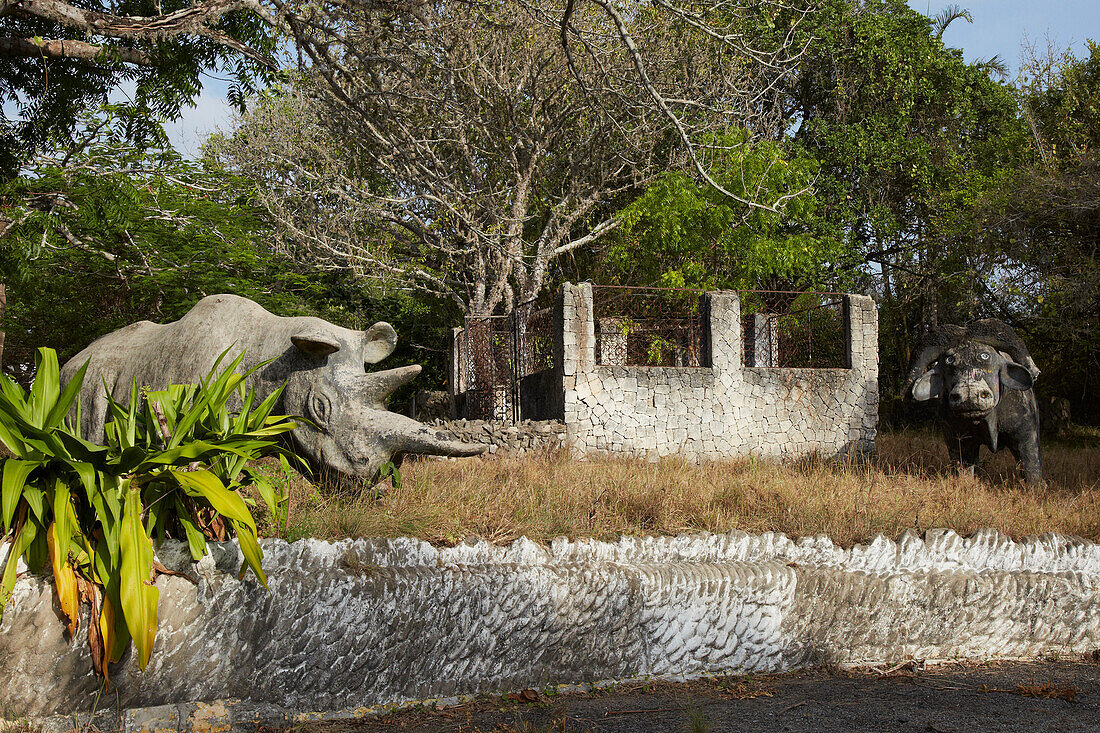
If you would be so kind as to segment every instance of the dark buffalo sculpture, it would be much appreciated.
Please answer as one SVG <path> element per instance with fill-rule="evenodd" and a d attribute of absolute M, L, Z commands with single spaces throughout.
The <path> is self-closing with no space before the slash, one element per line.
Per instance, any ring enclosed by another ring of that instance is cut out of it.
<path fill-rule="evenodd" d="M 246 381 L 261 399 L 286 384 L 274 412 L 309 418 L 290 433 L 291 447 L 309 463 L 316 476 L 334 484 L 354 480 L 377 481 L 382 465 L 410 453 L 468 457 L 484 452 L 485 446 L 462 443 L 419 422 L 385 409 L 386 397 L 420 373 L 418 365 L 368 373 L 365 366 L 381 361 L 395 349 L 396 335 L 389 323 L 376 323 L 365 332 L 343 328 L 314 317 L 279 317 L 249 299 L 231 295 L 213 295 L 202 299 L 178 321 L 164 324 L 141 321 L 99 338 L 69 361 L 62 369 L 62 381 L 67 383 L 84 362 L 89 364 L 81 392 L 81 434 L 88 440 L 103 440 L 107 410 L 104 383 L 116 401 L 128 403 L 132 384 L 159 390 L 172 383 L 194 383 L 208 374 L 221 353 L 227 350 L 226 363 L 244 351 L 241 371 L 271 361 L 251 374 Z"/>
<path fill-rule="evenodd" d="M 916 401 L 939 400 L 939 421 L 951 458 L 972 472 L 977 465 L 980 448 L 984 445 L 995 452 L 1005 446 L 1014 454 L 1028 482 L 1037 485 L 1042 479 L 1038 405 L 1032 388 L 1039 371 L 1023 343 L 1009 326 L 996 319 L 982 319 L 964 326 L 944 325 L 934 332 L 910 368 L 906 390 L 907 396 Z"/>

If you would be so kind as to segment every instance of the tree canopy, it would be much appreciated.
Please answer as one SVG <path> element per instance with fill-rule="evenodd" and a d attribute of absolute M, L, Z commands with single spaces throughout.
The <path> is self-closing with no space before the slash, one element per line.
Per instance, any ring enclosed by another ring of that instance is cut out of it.
<path fill-rule="evenodd" d="M 896 392 L 914 346 L 936 324 L 996 316 L 1018 328 L 1042 365 L 1041 393 L 1073 395 L 1100 415 L 1094 374 L 1100 365 L 1098 239 L 1100 51 L 1025 59 L 1023 77 L 1010 83 L 998 58 L 970 63 L 942 41 L 944 28 L 973 18 L 955 5 L 929 19 L 899 0 L 732 4 L 673 0 L 610 2 L 606 0 L 377 3 L 268 0 L 67 4 L 53 0 L 0 0 L 0 55 L 12 62 L 0 79 L 10 119 L 0 120 L 0 274 L 15 292 L 7 319 L 25 345 L 77 345 L 91 333 L 59 332 L 42 305 L 108 326 L 142 317 L 171 318 L 209 289 L 233 290 L 284 310 L 321 310 L 338 320 L 396 318 L 413 332 L 424 357 L 442 356 L 442 329 L 461 314 L 509 313 L 567 276 L 621 284 L 864 290 L 880 301 L 882 390 Z M 158 124 L 195 98 L 203 72 L 232 74 L 236 101 L 250 100 L 234 129 L 210 141 L 202 164 L 182 160 L 166 147 Z M 107 94 L 133 84 L 132 100 L 103 110 Z"/>
<path fill-rule="evenodd" d="M 0 75 L 0 96 L 6 107 L 0 114 L 0 176 L 14 176 L 20 163 L 45 144 L 67 142 L 82 115 L 108 102 L 109 95 L 125 85 L 133 85 L 127 105 L 140 114 L 133 117 L 130 133 L 138 137 L 150 128 L 142 117 L 156 121 L 176 117 L 181 107 L 191 103 L 201 89 L 201 75 L 208 72 L 228 74 L 235 80 L 234 94 L 239 101 L 255 89 L 254 80 L 268 76 L 276 68 L 274 57 L 277 41 L 271 13 L 254 0 L 99 0 L 69 3 L 61 0 L 0 0 L 0 57 L 7 68 Z"/>
<path fill-rule="evenodd" d="M 725 133 L 750 127 L 756 137 L 773 135 L 779 126 L 768 100 L 778 79 L 788 72 L 801 14 L 766 2 L 753 11 L 732 7 L 722 25 L 726 32 L 786 23 L 785 30 L 759 36 L 757 58 L 730 37 L 657 4 L 604 5 L 598 1 L 562 11 L 510 2 L 479 4 L 432 2 L 419 5 L 416 14 L 391 16 L 349 7 L 343 20 L 359 29 L 353 37 L 305 44 L 313 65 L 294 85 L 267 96 L 231 136 L 217 140 L 210 150 L 220 163 L 257 182 L 264 205 L 286 235 L 287 249 L 323 267 L 348 268 L 365 278 L 411 288 L 451 301 L 470 314 L 506 312 L 540 294 L 554 261 L 596 241 L 621 224 L 616 211 L 628 197 L 667 171 L 683 171 L 722 187 L 711 173 L 713 161 L 750 143 L 747 138 Z M 738 222 L 758 210 L 779 212 L 792 193 L 759 186 L 723 192 Z M 336 38 L 336 29 L 325 26 L 325 38 Z"/>

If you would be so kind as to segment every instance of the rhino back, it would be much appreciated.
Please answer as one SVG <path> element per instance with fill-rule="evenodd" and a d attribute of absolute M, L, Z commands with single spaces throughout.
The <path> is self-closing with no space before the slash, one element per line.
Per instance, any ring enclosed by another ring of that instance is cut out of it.
<path fill-rule="evenodd" d="M 222 364 L 227 364 L 243 351 L 246 355 L 239 370 L 246 370 L 271 359 L 278 360 L 249 379 L 262 398 L 274 390 L 301 361 L 291 345 L 290 337 L 306 327 L 323 328 L 339 335 L 346 341 L 345 358 L 351 358 L 357 332 L 335 326 L 317 318 L 276 316 L 250 300 L 235 295 L 222 294 L 205 297 L 178 321 L 162 324 L 143 321 L 103 336 L 66 363 L 61 375 L 66 383 L 86 360 L 89 364 L 81 392 L 83 409 L 82 432 L 87 439 L 102 438 L 106 406 L 104 383 L 116 401 L 128 402 L 132 384 L 158 390 L 174 383 L 192 383 L 208 374 L 222 352 L 227 352 Z"/>

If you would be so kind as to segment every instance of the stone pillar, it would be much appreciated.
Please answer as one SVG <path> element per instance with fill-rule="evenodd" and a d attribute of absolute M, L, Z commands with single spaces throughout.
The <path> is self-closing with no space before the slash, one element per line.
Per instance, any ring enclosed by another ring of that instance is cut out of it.
<path fill-rule="evenodd" d="M 565 377 L 574 377 L 587 374 L 595 369 L 595 332 L 593 314 L 593 295 L 591 283 L 583 283 L 576 285 L 567 283 L 562 286 L 561 301 L 561 356 L 562 372 Z"/>
<path fill-rule="evenodd" d="M 779 367 L 779 342 L 778 315 L 763 313 L 753 315 L 753 327 L 752 336 L 753 340 L 752 363 L 746 366 L 761 367 Z"/>
<path fill-rule="evenodd" d="M 567 432 L 567 443 L 574 455 L 583 456 L 594 447 L 591 443 L 591 422 L 590 409 L 584 402 L 585 397 L 590 400 L 591 378 L 596 369 L 595 350 L 595 327 L 593 315 L 593 291 L 590 283 L 572 284 L 567 283 L 562 286 L 559 302 L 560 325 L 555 336 L 555 358 L 560 367 L 563 396 L 562 413 Z"/>
<path fill-rule="evenodd" d="M 878 330 L 878 315 L 875 301 L 867 296 L 849 294 L 844 297 L 844 319 L 848 366 L 855 374 L 853 389 L 859 390 L 856 403 L 862 414 L 858 444 L 854 448 L 862 453 L 869 454 L 874 452 L 877 429 L 879 401 L 878 375 L 879 367 Z"/>
<path fill-rule="evenodd" d="M 707 315 L 707 321 L 705 325 L 709 356 L 709 366 L 717 370 L 728 371 L 740 371 L 742 356 L 742 339 L 739 295 L 734 291 L 718 291 L 705 294 L 705 311 Z"/>
<path fill-rule="evenodd" d="M 466 391 L 463 345 L 465 341 L 463 328 L 451 328 L 449 348 L 449 367 L 448 388 L 451 396 L 450 405 L 450 416 L 452 420 L 456 419 L 460 416 L 458 406 L 459 401 L 458 397 Z"/>

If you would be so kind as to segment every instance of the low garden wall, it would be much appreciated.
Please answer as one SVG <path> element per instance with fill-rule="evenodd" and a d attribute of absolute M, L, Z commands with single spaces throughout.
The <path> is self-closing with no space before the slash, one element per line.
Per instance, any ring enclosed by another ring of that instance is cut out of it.
<path fill-rule="evenodd" d="M 1100 546 L 1055 534 L 1016 542 L 992 530 L 965 538 L 939 530 L 842 550 L 822 536 L 794 542 L 782 535 L 731 534 L 621 539 L 614 543 L 556 540 L 547 548 L 523 539 L 502 547 L 479 541 L 441 549 L 416 540 L 264 541 L 270 593 L 250 576 L 237 580 L 241 559 L 235 544 L 212 545 L 213 555 L 192 566 L 182 545 L 168 543 L 158 554 L 165 565 L 186 571 L 194 579 L 161 575 L 160 627 L 151 663 L 143 674 L 131 656 L 111 669 L 111 705 L 133 708 L 233 699 L 298 711 L 350 709 L 467 693 L 539 687 L 552 683 L 726 672 L 777 671 L 818 663 L 852 664 L 906 659 L 989 659 L 1079 653 L 1100 648 Z M 83 632 L 68 640 L 47 579 L 21 576 L 0 626 L 0 706 L 8 715 L 37 717 L 92 709 L 97 689 Z"/>
<path fill-rule="evenodd" d="M 435 420 L 429 424 L 464 442 L 489 445 L 489 454 L 504 453 L 511 455 L 522 455 L 527 453 L 550 452 L 562 449 L 566 444 L 566 426 L 558 421 L 522 421 L 514 424 L 500 421 L 472 420 L 460 419 L 451 421 Z"/>

